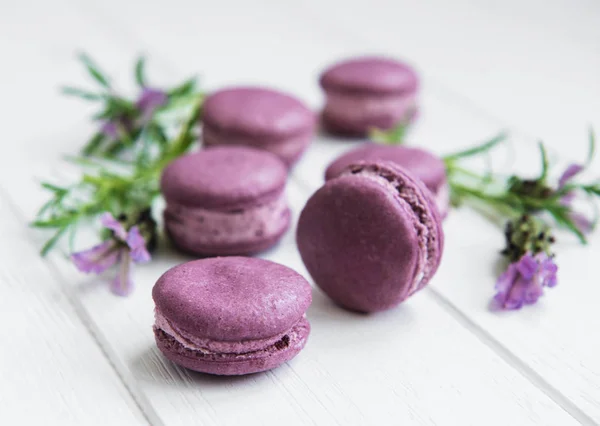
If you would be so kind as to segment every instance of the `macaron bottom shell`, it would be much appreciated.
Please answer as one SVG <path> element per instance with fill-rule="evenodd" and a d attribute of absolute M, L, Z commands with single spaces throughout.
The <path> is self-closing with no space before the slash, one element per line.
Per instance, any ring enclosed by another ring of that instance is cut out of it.
<path fill-rule="evenodd" d="M 239 343 L 237 351 L 230 353 L 208 353 L 187 348 L 181 343 L 160 328 L 154 328 L 155 339 L 159 349 L 167 359 L 183 367 L 199 372 L 217 375 L 239 375 L 255 373 L 272 369 L 294 358 L 305 346 L 310 330 L 310 323 L 304 317 L 279 340 L 273 344 L 259 350 L 245 351 L 244 348 L 248 346 L 243 341 Z"/>
<path fill-rule="evenodd" d="M 414 121 L 417 117 L 417 107 L 414 95 L 362 95 L 350 94 L 346 95 L 328 94 L 328 99 L 321 116 L 322 125 L 326 131 L 335 134 L 354 136 L 366 136 L 371 129 L 376 128 L 383 130 L 390 130 L 403 120 Z"/>
<path fill-rule="evenodd" d="M 276 155 L 289 167 L 296 163 L 313 140 L 314 136 L 314 129 L 311 128 L 306 131 L 281 139 L 276 139 L 223 131 L 205 123 L 202 132 L 202 142 L 205 147 L 209 147 L 225 145 L 238 145 L 247 146 L 271 152 Z"/>

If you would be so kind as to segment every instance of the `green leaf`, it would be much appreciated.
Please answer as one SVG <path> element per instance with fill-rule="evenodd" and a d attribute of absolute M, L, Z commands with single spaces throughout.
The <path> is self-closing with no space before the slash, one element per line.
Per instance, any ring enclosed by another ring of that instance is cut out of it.
<path fill-rule="evenodd" d="M 86 100 L 95 101 L 99 101 L 104 99 L 103 95 L 91 92 L 73 87 L 66 86 L 61 89 L 61 91 L 64 95 L 78 97 Z"/>
<path fill-rule="evenodd" d="M 184 83 L 174 88 L 167 92 L 170 99 L 171 98 L 188 95 L 195 91 L 196 83 L 196 77 L 192 77 L 184 82 Z"/>
<path fill-rule="evenodd" d="M 542 170 L 541 175 L 539 179 L 541 181 L 545 181 L 547 177 L 548 173 L 549 164 L 548 162 L 547 153 L 543 143 L 539 141 L 539 147 L 541 156 L 542 166 Z"/>
<path fill-rule="evenodd" d="M 98 132 L 89 140 L 82 150 L 82 155 L 87 156 L 91 156 L 95 154 L 99 149 L 105 139 L 105 134 Z"/>
<path fill-rule="evenodd" d="M 146 87 L 145 70 L 145 59 L 142 55 L 142 57 L 139 57 L 136 63 L 135 68 L 135 76 L 137 84 L 141 87 L 141 88 Z"/>
<path fill-rule="evenodd" d="M 68 226 L 62 228 L 58 231 L 56 233 L 51 239 L 47 241 L 41 250 L 41 254 L 42 256 L 46 256 L 49 251 L 54 247 L 59 240 L 69 228 Z"/>
<path fill-rule="evenodd" d="M 106 88 L 110 88 L 110 84 L 108 78 L 101 72 L 99 68 L 86 53 L 81 53 L 79 56 L 80 61 L 82 62 L 91 76 L 101 85 Z"/>
<path fill-rule="evenodd" d="M 55 218 L 44 220 L 37 220 L 31 223 L 31 227 L 40 228 L 58 228 L 66 226 L 73 221 L 73 217 L 69 216 L 62 216 L 64 217 Z"/>
<path fill-rule="evenodd" d="M 576 235 L 579 239 L 582 244 L 587 244 L 587 240 L 585 236 L 573 222 L 568 215 L 569 209 L 563 206 L 556 207 L 548 207 L 547 210 L 551 214 L 558 224 L 566 228 Z"/>
<path fill-rule="evenodd" d="M 65 188 L 60 187 L 46 182 L 42 182 L 41 185 L 44 188 L 50 191 L 60 194 L 67 192 L 67 189 Z"/>
<path fill-rule="evenodd" d="M 595 141 L 595 135 L 594 131 L 592 127 L 590 127 L 589 132 L 589 144 L 588 153 L 585 165 L 586 168 L 590 165 L 593 160 L 595 153 L 596 144 Z"/>
<path fill-rule="evenodd" d="M 490 140 L 482 144 L 472 148 L 468 149 L 444 156 L 443 158 L 445 162 L 468 157 L 474 156 L 478 154 L 486 152 L 490 150 L 500 143 L 505 141 L 509 135 L 505 132 L 502 132 Z"/>

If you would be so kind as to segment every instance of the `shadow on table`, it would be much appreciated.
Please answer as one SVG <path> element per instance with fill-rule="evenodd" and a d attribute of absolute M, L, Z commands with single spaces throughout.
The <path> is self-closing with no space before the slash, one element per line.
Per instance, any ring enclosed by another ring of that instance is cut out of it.
<path fill-rule="evenodd" d="M 417 316 L 411 306 L 405 304 L 391 310 L 374 314 L 364 314 L 347 311 L 336 305 L 319 290 L 313 290 L 313 302 L 307 314 L 312 326 L 312 331 L 305 349 L 296 360 L 291 361 L 292 366 L 303 361 L 308 362 L 312 359 L 342 357 L 357 351 L 367 351 L 372 352 L 387 351 L 388 340 L 401 338 L 404 332 L 414 332 L 413 328 Z M 202 389 L 221 387 L 253 385 L 274 380 L 271 374 L 259 373 L 242 376 L 217 376 L 195 372 L 177 366 L 165 358 L 155 345 L 147 348 L 132 360 L 130 367 L 137 380 L 178 387 L 198 387 Z"/>

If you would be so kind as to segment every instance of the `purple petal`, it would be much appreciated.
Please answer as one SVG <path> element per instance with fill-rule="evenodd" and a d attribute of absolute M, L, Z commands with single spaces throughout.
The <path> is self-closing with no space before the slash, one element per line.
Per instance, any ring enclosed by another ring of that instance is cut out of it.
<path fill-rule="evenodd" d="M 127 232 L 121 223 L 116 220 L 112 215 L 112 214 L 107 212 L 102 215 L 100 219 L 102 226 L 108 229 L 113 231 L 116 237 L 123 241 L 127 240 Z"/>
<path fill-rule="evenodd" d="M 136 106 L 145 120 L 149 119 L 156 109 L 157 108 L 165 104 L 168 100 L 168 96 L 164 91 L 150 88 L 144 88 L 141 95 L 136 102 Z"/>
<path fill-rule="evenodd" d="M 525 289 L 524 300 L 525 303 L 530 304 L 536 303 L 539 298 L 543 295 L 543 277 L 538 274 L 529 282 Z"/>
<path fill-rule="evenodd" d="M 87 273 L 94 273 L 99 274 L 114 265 L 118 261 L 119 251 L 115 246 L 115 242 L 112 240 L 108 240 L 87 250 L 72 254 L 71 259 L 77 268 L 81 271 Z"/>
<path fill-rule="evenodd" d="M 507 268 L 505 272 L 500 275 L 496 283 L 495 289 L 504 294 L 508 292 L 513 282 L 516 277 L 518 272 L 514 263 L 511 263 Z"/>
<path fill-rule="evenodd" d="M 523 306 L 525 299 L 526 294 L 526 290 L 528 286 L 530 281 L 525 279 L 522 277 L 518 277 L 515 281 L 503 305 L 503 308 L 511 310 L 515 309 L 519 309 Z"/>
<path fill-rule="evenodd" d="M 535 256 L 540 264 L 539 270 L 539 274 L 541 281 L 542 286 L 554 287 L 557 283 L 557 276 L 558 266 L 554 262 L 553 258 L 549 257 L 545 253 L 541 253 Z"/>
<path fill-rule="evenodd" d="M 560 188 L 564 187 L 567 182 L 582 171 L 584 167 L 578 164 L 572 164 L 567 167 L 567 168 L 563 173 L 560 178 L 559 181 L 559 188 Z"/>
<path fill-rule="evenodd" d="M 570 191 L 563 195 L 560 199 L 560 203 L 562 206 L 569 207 L 572 203 L 574 200 L 576 196 L 575 191 Z"/>
<path fill-rule="evenodd" d="M 131 259 L 128 252 L 125 251 L 122 256 L 120 268 L 118 274 L 112 282 L 110 287 L 112 292 L 117 295 L 122 296 L 127 296 L 133 291 L 132 268 Z"/>
<path fill-rule="evenodd" d="M 100 133 L 102 133 L 106 136 L 113 139 L 117 139 L 118 137 L 118 131 L 116 123 L 115 123 L 111 121 L 106 121 L 108 122 L 104 122 L 100 129 Z"/>
<path fill-rule="evenodd" d="M 147 262 L 152 258 L 146 248 L 146 243 L 144 239 L 141 235 L 137 226 L 133 226 L 129 231 L 126 241 L 130 249 L 130 255 L 134 262 L 139 263 L 143 263 Z"/>
<path fill-rule="evenodd" d="M 530 253 L 526 253 L 526 254 L 522 256 L 520 260 L 517 262 L 516 267 L 520 275 L 526 280 L 531 280 L 538 268 L 538 263 L 534 257 Z"/>
<path fill-rule="evenodd" d="M 577 212 L 572 212 L 568 214 L 570 218 L 582 234 L 588 234 L 592 232 L 593 228 L 593 222 L 586 217 L 582 214 Z"/>

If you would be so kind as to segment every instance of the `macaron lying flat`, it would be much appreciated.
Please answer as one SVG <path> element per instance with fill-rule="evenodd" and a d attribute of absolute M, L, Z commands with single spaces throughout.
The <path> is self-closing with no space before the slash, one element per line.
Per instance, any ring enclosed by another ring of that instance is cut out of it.
<path fill-rule="evenodd" d="M 439 215 L 429 192 L 419 179 L 392 163 L 379 162 L 371 163 L 367 162 L 348 166 L 339 177 L 331 179 L 310 198 L 300 216 L 297 231 L 297 243 L 304 264 L 318 286 L 332 299 L 340 305 L 351 310 L 366 312 L 381 311 L 395 306 L 425 286 L 434 275 L 439 265 L 443 249 L 443 233 Z"/>
<path fill-rule="evenodd" d="M 166 201 L 166 208 L 164 212 L 165 228 L 175 245 L 183 251 L 202 256 L 219 255 L 252 254 L 267 249 L 276 243 L 290 226 L 290 212 L 284 194 L 287 172 L 285 164 L 272 153 L 247 147 L 232 146 L 210 148 L 178 158 L 166 167 L 161 178 L 161 189 Z"/>
<path fill-rule="evenodd" d="M 271 369 L 293 358 L 305 346 L 311 327 L 304 315 L 311 302 L 311 287 L 301 275 L 282 265 L 262 259 L 238 257 L 228 257 L 197 260 L 176 266 L 161 276 L 153 288 L 152 295 L 156 306 L 154 332 L 157 346 L 169 360 L 188 369 L 218 375 L 242 375 Z"/>
<path fill-rule="evenodd" d="M 411 120 L 416 112 L 416 96 L 418 88 L 418 79 L 413 69 L 408 65 L 393 59 L 382 57 L 359 57 L 340 62 L 327 69 L 320 77 L 320 84 L 326 95 L 326 104 L 322 114 L 322 121 L 328 131 L 335 134 L 364 135 L 373 127 L 386 130 L 392 128 L 403 120 Z"/>
<path fill-rule="evenodd" d="M 208 97 L 203 107 L 202 122 L 203 126 L 202 139 L 205 146 L 222 145 L 246 145 L 266 150 L 276 154 L 289 166 L 296 162 L 313 138 L 316 126 L 316 115 L 299 100 L 287 94 L 269 89 L 257 87 L 238 87 L 220 90 Z"/>
<path fill-rule="evenodd" d="M 376 143 L 367 143 L 343 154 L 331 163 L 326 170 L 325 175 L 326 181 L 339 176 L 348 165 L 362 161 L 387 161 L 397 164 L 421 180 L 433 195 L 437 207 L 441 217 L 444 218 L 448 215 L 450 200 L 450 194 L 444 161 L 439 157 L 423 149 L 399 145 L 387 145 Z"/>

